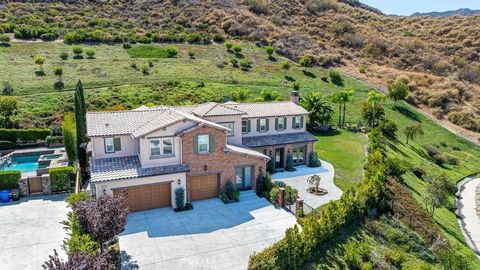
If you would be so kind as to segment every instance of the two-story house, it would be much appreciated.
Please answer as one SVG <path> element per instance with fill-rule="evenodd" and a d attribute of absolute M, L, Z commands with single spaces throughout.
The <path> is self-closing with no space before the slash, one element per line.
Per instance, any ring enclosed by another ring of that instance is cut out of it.
<path fill-rule="evenodd" d="M 287 155 L 291 154 L 295 165 L 306 164 L 316 138 L 305 130 L 305 117 L 309 113 L 295 103 L 297 96 L 294 92 L 293 102 L 254 103 L 207 103 L 189 106 L 161 106 L 154 108 L 143 107 L 129 111 L 107 112 L 92 112 L 87 114 L 87 134 L 90 139 L 91 158 L 90 165 L 92 190 L 96 194 L 115 194 L 126 191 L 128 195 L 128 205 L 134 211 L 168 206 L 175 207 L 175 190 L 179 187 L 186 189 L 185 200 L 192 201 L 218 197 L 220 191 L 230 180 L 239 190 L 254 189 L 257 176 L 266 171 L 266 162 L 272 157 L 278 169 L 285 167 Z"/>

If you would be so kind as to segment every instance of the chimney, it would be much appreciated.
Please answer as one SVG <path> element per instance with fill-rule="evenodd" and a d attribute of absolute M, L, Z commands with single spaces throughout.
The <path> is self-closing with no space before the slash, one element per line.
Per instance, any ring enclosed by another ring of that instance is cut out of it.
<path fill-rule="evenodd" d="M 299 102 L 299 91 L 295 90 L 294 89 L 291 93 L 290 99 L 291 101 L 292 102 L 296 104 L 300 103 Z"/>

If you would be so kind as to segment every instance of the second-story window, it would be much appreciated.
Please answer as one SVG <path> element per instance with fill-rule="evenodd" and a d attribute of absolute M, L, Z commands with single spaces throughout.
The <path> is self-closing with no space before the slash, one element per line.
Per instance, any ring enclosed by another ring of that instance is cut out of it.
<path fill-rule="evenodd" d="M 242 134 L 246 134 L 250 132 L 250 120 L 242 120 Z"/>
<path fill-rule="evenodd" d="M 258 119 L 257 126 L 257 131 L 260 132 L 267 132 L 268 130 L 268 119 L 262 118 L 264 119 Z"/>
<path fill-rule="evenodd" d="M 297 116 L 293 117 L 293 128 L 296 129 L 301 129 L 303 125 L 302 120 L 302 116 Z"/>
<path fill-rule="evenodd" d="M 230 130 L 227 131 L 227 136 L 234 136 L 234 124 L 233 122 L 231 123 L 221 123 L 222 126 Z"/>
<path fill-rule="evenodd" d="M 209 140 L 209 135 L 198 135 L 198 146 L 197 144 L 198 149 L 198 153 L 207 153 L 210 151 Z"/>
<path fill-rule="evenodd" d="M 173 138 L 161 138 L 157 139 L 151 139 L 150 142 L 150 153 L 151 157 L 156 157 L 173 155 Z"/>
<path fill-rule="evenodd" d="M 120 138 L 106 138 L 104 139 L 105 147 L 105 153 L 114 153 L 118 151 L 121 151 L 121 142 Z"/>
<path fill-rule="evenodd" d="M 286 118 L 282 117 L 278 118 L 276 118 L 276 130 L 282 131 L 280 130 L 285 130 L 286 122 Z"/>

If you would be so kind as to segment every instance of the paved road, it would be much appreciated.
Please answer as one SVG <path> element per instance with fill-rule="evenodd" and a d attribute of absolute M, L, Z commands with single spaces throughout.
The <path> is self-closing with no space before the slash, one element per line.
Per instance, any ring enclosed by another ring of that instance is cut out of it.
<path fill-rule="evenodd" d="M 283 181 L 299 191 L 299 197 L 303 199 L 305 203 L 312 207 L 316 208 L 329 202 L 330 201 L 339 199 L 343 192 L 334 183 L 334 168 L 332 164 L 322 160 L 322 167 L 312 168 L 305 166 L 299 166 L 295 172 L 281 172 L 277 173 L 272 176 L 273 180 L 278 181 Z M 328 194 L 321 196 L 315 195 L 306 191 L 309 186 L 307 181 L 308 177 L 315 174 L 320 176 L 322 180 L 320 186 L 328 191 Z"/>
<path fill-rule="evenodd" d="M 64 201 L 65 195 L 56 195 L 54 196 L 47 196 L 23 198 L 19 202 L 0 203 L 0 269 L 42 269 L 41 266 L 56 249 L 61 256 L 65 258 L 65 254 L 61 249 L 62 242 L 67 235 L 60 222 L 66 220 L 68 210 L 67 205 Z"/>
<path fill-rule="evenodd" d="M 461 224 L 462 222 L 463 231 L 470 240 L 470 244 L 479 254 L 480 248 L 480 211 L 479 207 L 480 203 L 480 178 L 474 178 L 476 179 L 467 180 L 463 185 L 460 190 L 460 199 L 457 201 L 460 214 L 463 218 Z"/>
<path fill-rule="evenodd" d="M 123 254 L 123 264 L 127 264 L 127 256 L 131 256 L 130 262 L 137 265 L 142 269 L 180 269 L 184 270 L 193 269 L 247 269 L 249 257 L 254 251 L 261 251 L 282 238 L 287 228 L 292 227 L 297 223 L 294 216 L 282 209 L 275 208 L 266 199 L 257 197 L 253 191 L 241 192 L 240 202 L 225 205 L 218 199 L 213 199 L 194 202 L 194 210 L 176 213 L 170 208 L 163 208 L 133 213 L 129 215 L 125 231 L 119 238 L 120 247 Z"/>

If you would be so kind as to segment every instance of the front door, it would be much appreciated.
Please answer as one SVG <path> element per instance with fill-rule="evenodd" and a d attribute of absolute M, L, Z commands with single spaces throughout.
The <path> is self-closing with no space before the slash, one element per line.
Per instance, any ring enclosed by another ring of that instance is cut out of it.
<path fill-rule="evenodd" d="M 294 146 L 292 150 L 293 150 L 293 154 L 292 155 L 293 159 L 293 163 L 295 166 L 300 165 L 304 165 L 305 163 L 305 157 L 306 159 L 305 152 L 306 146 Z"/>
<path fill-rule="evenodd" d="M 283 168 L 284 166 L 284 148 L 276 148 L 275 151 L 275 167 L 278 168 Z"/>
<path fill-rule="evenodd" d="M 236 182 L 237 190 L 245 190 L 250 189 L 252 188 L 253 174 L 253 166 L 247 166 L 243 167 L 237 167 L 236 170 Z"/>

